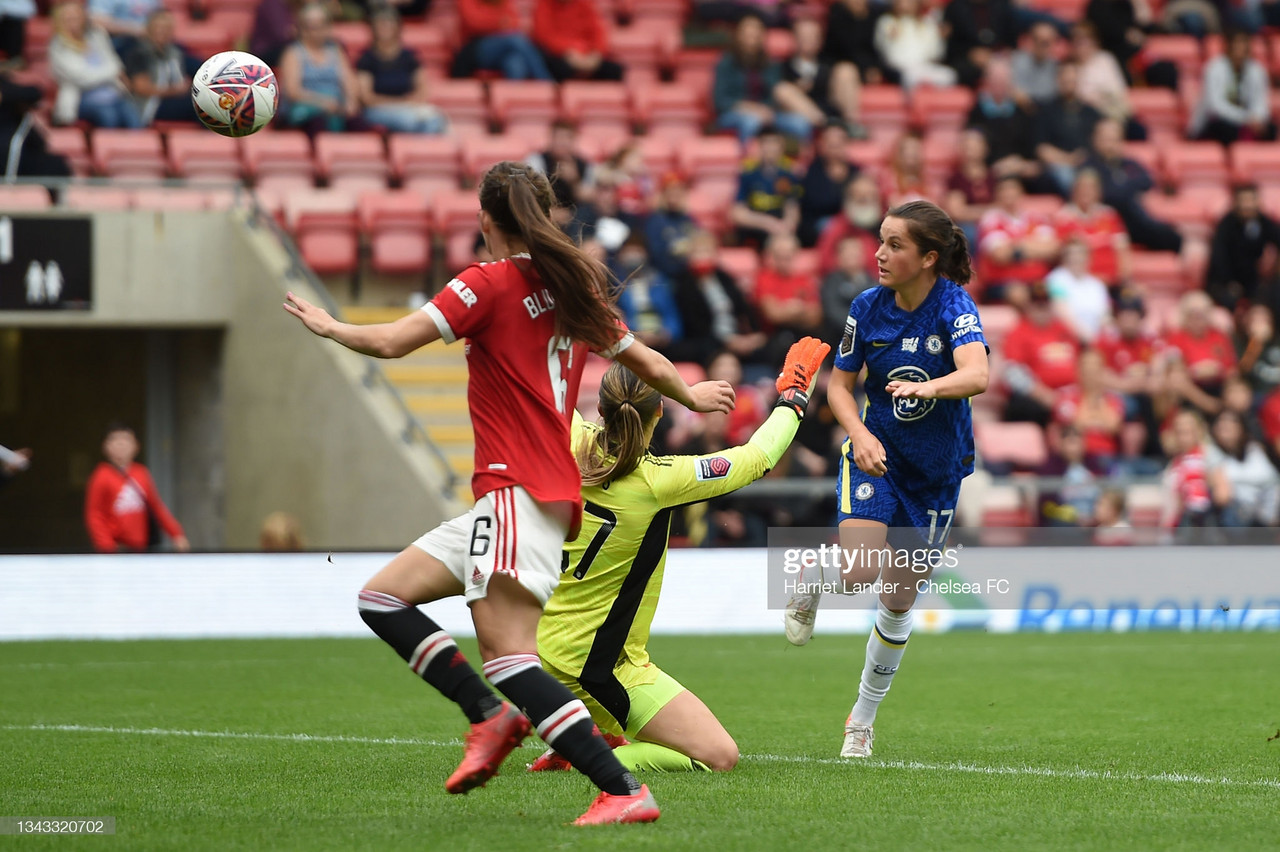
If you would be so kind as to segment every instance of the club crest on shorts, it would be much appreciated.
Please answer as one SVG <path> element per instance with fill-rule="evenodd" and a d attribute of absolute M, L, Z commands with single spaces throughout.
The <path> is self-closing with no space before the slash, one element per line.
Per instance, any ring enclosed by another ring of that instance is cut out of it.
<path fill-rule="evenodd" d="M 697 460 L 695 475 L 698 481 L 716 480 L 725 478 L 730 471 L 732 464 L 730 460 L 722 456 L 716 456 Z"/>
<path fill-rule="evenodd" d="M 846 319 L 844 331 L 839 348 L 839 355 L 846 358 L 852 354 L 856 337 L 857 326 L 857 322 L 855 318 L 851 316 Z"/>
<path fill-rule="evenodd" d="M 925 345 L 926 351 L 930 354 L 936 355 L 942 352 L 943 346 L 941 338 L 937 335 L 930 335 L 926 340 Z"/>
<path fill-rule="evenodd" d="M 858 485 L 854 493 L 855 498 L 861 501 L 869 500 L 874 495 L 875 491 L 873 484 L 867 482 L 863 482 Z"/>

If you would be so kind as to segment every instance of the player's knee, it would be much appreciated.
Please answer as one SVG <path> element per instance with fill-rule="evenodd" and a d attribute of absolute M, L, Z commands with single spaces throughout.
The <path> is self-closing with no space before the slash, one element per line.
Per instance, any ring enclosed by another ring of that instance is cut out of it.
<path fill-rule="evenodd" d="M 735 768 L 739 761 L 740 755 L 736 742 L 730 737 L 726 736 L 721 741 L 716 743 L 702 761 L 713 771 L 720 772 L 726 772 Z"/>

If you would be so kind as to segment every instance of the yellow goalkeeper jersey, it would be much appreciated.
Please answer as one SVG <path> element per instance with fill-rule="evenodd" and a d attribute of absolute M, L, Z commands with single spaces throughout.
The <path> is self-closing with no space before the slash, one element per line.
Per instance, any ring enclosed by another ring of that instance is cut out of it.
<path fill-rule="evenodd" d="M 734 491 L 758 479 L 774 466 L 793 438 L 799 421 L 788 409 L 777 409 L 747 444 L 706 455 L 645 456 L 631 473 L 607 484 L 583 488 L 585 506 L 582 529 L 576 541 L 566 543 L 559 585 L 545 608 L 538 630 L 538 653 L 547 664 L 585 681 L 609 678 L 616 664 L 625 659 L 638 667 L 648 664 L 647 643 L 661 588 L 667 552 L 672 510 Z M 572 432 L 575 447 L 601 426 L 586 423 L 575 411 Z"/>

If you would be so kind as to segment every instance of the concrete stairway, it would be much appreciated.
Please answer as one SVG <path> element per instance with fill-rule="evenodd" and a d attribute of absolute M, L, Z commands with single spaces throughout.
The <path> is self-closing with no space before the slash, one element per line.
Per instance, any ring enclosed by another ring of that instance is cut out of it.
<path fill-rule="evenodd" d="M 408 406 L 446 457 L 459 478 L 458 498 L 469 505 L 472 501 L 470 483 L 474 465 L 474 442 L 466 396 L 468 372 L 462 345 L 434 343 L 401 359 L 383 361 L 381 365 L 387 377 L 404 398 Z M 343 307 L 343 314 L 346 321 L 363 324 L 391 322 L 408 313 L 408 308 L 358 307 Z"/>

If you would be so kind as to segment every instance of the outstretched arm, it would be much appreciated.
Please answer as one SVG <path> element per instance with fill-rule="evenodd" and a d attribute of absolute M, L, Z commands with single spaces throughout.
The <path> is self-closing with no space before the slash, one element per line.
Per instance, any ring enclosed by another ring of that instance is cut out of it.
<path fill-rule="evenodd" d="M 734 409 L 735 394 L 731 384 L 723 381 L 709 381 L 690 386 L 683 379 L 671 361 L 639 340 L 635 341 L 615 355 L 614 359 L 629 369 L 648 385 L 693 411 L 706 412 L 728 412 Z"/>
<path fill-rule="evenodd" d="M 415 311 L 393 322 L 365 325 L 357 325 L 338 321 L 324 310 L 289 292 L 283 307 L 289 313 L 299 318 L 308 329 L 318 336 L 331 339 L 356 352 L 378 358 L 399 358 L 442 337 L 435 319 L 424 311 Z"/>

